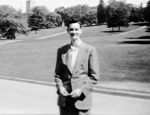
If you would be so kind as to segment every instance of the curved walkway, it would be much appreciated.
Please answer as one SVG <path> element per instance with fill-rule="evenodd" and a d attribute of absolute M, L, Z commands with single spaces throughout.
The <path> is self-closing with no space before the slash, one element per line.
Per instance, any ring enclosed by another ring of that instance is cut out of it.
<path fill-rule="evenodd" d="M 1 92 L 0 99 L 0 114 L 39 114 L 58 115 L 59 111 L 57 105 L 57 100 L 56 89 L 55 87 L 51 87 L 48 85 L 35 84 L 27 82 L 23 82 L 5 79 L 0 79 L 0 88 Z M 109 114 L 110 115 L 142 115 L 149 115 L 150 113 L 150 108 L 149 110 L 150 104 L 150 99 L 142 98 L 136 98 L 128 96 L 121 96 L 116 94 L 110 93 L 112 94 L 106 93 L 101 93 L 103 92 L 98 93 L 94 92 L 96 93 L 93 93 L 93 107 L 91 111 L 92 115 L 101 115 L 99 114 L 105 115 Z"/>
<path fill-rule="evenodd" d="M 50 38 L 61 35 L 66 33 L 68 32 L 65 31 L 58 33 L 48 36 L 41 37 L 39 38 L 34 39 L 36 40 L 40 40 Z M 118 34 L 112 35 L 114 36 L 118 35 L 122 35 L 126 34 L 140 30 L 146 28 L 146 26 L 142 26 L 142 27 L 137 29 L 125 32 Z M 9 44 L 7 43 L 12 43 L 20 41 L 24 41 L 22 40 L 9 40 L 11 41 L 6 41 L 0 42 L 0 45 Z"/>

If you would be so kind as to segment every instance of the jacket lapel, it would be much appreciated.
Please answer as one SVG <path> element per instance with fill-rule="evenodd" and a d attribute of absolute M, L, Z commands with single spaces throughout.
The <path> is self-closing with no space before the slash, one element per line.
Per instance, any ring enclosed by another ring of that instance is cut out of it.
<path fill-rule="evenodd" d="M 69 53 L 70 49 L 69 51 L 70 47 L 69 45 L 69 47 L 66 52 L 66 54 L 65 52 L 62 56 L 63 62 L 68 68 L 71 74 L 72 73 L 73 74 L 79 67 L 80 66 L 81 58 L 83 57 L 84 53 L 84 44 L 82 41 L 79 47 L 77 55 L 75 64 L 73 68 L 72 68 L 67 64 L 68 60 Z"/>
<path fill-rule="evenodd" d="M 62 60 L 63 64 L 67 65 L 67 59 L 70 47 L 70 45 L 69 43 L 65 49 L 64 53 L 62 55 Z"/>
<path fill-rule="evenodd" d="M 69 57 L 70 45 L 69 43 L 65 50 L 65 53 L 62 54 L 62 58 L 63 64 L 67 66 L 67 67 L 71 74 L 73 69 L 69 66 L 68 61 Z"/>
<path fill-rule="evenodd" d="M 81 60 L 84 54 L 84 50 L 83 47 L 84 43 L 81 42 L 80 46 L 79 47 L 77 55 L 76 60 L 72 73 L 77 72 L 75 71 L 79 68 L 81 61 Z"/>
<path fill-rule="evenodd" d="M 73 69 L 70 64 L 71 64 L 70 56 L 69 55 L 70 51 L 69 49 L 66 55 L 66 63 L 68 68 L 71 73 L 72 73 Z"/>

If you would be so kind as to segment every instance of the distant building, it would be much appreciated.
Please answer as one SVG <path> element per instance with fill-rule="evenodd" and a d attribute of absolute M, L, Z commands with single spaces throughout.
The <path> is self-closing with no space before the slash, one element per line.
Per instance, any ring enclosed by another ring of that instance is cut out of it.
<path fill-rule="evenodd" d="M 31 2 L 32 1 L 28 0 L 26 2 L 26 12 L 27 18 L 30 13 L 31 9 Z"/>

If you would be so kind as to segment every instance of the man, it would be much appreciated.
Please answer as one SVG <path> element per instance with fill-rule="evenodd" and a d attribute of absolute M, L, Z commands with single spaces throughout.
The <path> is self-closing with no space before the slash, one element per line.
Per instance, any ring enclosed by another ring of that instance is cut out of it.
<path fill-rule="evenodd" d="M 58 103 L 60 110 L 60 115 L 89 115 L 90 107 L 91 109 L 92 96 L 91 91 L 92 93 L 92 85 L 97 83 L 98 82 L 99 72 L 98 60 L 96 48 L 85 43 L 80 39 L 80 34 L 81 36 L 82 31 L 80 23 L 76 20 L 72 20 L 68 23 L 67 28 L 67 32 L 69 33 L 71 41 L 70 43 L 58 49 L 57 53 L 57 57 L 55 73 L 55 80 L 57 89 L 58 97 Z"/>

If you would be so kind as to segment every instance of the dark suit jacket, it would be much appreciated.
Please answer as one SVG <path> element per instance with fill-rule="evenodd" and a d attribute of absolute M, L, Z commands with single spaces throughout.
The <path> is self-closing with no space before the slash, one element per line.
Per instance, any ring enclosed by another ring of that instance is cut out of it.
<path fill-rule="evenodd" d="M 74 89 L 79 88 L 81 89 L 83 93 L 82 93 L 81 97 L 77 98 L 75 102 L 75 107 L 83 110 L 92 108 L 91 107 L 92 96 L 91 93 L 92 89 L 92 85 L 97 83 L 99 75 L 99 66 L 96 48 L 93 47 L 85 43 L 81 42 L 81 44 L 80 44 L 75 65 L 72 71 L 70 69 L 67 65 L 67 58 L 70 46 L 70 44 L 68 44 L 58 49 L 57 53 L 57 57 L 55 73 L 55 79 L 56 85 L 58 89 L 58 105 L 61 106 L 65 106 L 66 98 L 68 98 L 64 96 L 59 93 L 59 88 L 60 86 L 64 86 L 69 93 L 74 90 Z"/>

